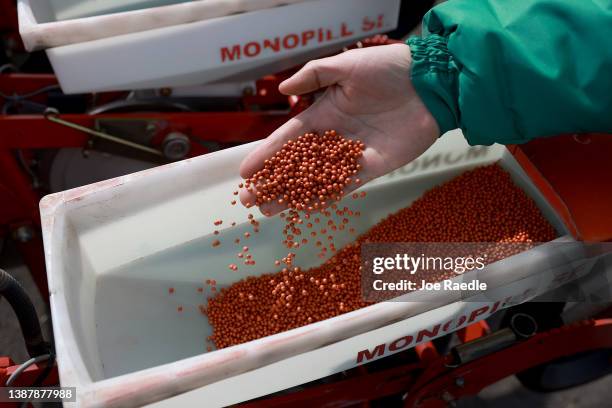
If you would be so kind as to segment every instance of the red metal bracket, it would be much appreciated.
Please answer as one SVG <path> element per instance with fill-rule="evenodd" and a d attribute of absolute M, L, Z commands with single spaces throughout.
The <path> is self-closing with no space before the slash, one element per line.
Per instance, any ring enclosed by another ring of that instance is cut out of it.
<path fill-rule="evenodd" d="M 447 367 L 444 358 L 430 365 L 417 385 L 409 391 L 405 407 L 445 407 L 449 402 L 468 395 L 475 395 L 485 387 L 501 379 L 532 367 L 564 357 L 592 350 L 612 348 L 612 319 L 606 319 L 585 321 L 538 334 L 531 338 L 500 351 L 455 368 Z"/>

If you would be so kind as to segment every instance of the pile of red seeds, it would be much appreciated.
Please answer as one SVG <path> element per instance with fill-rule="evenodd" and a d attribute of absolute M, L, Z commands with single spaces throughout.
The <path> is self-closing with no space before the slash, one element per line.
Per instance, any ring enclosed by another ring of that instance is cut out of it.
<path fill-rule="evenodd" d="M 358 161 L 362 154 L 365 147 L 363 143 L 343 137 L 334 130 L 330 130 L 321 135 L 314 133 L 307 133 L 294 140 L 289 141 L 271 158 L 264 161 L 264 167 L 245 182 L 245 187 L 256 195 L 255 202 L 257 206 L 275 201 L 280 204 L 284 204 L 291 209 L 299 211 L 306 210 L 311 211 L 325 206 L 328 200 L 338 201 L 343 195 L 345 187 L 350 183 L 361 167 Z"/>
<path fill-rule="evenodd" d="M 280 272 L 244 279 L 220 290 L 203 309 L 214 331 L 210 339 L 218 349 L 256 339 L 322 320 L 366 306 L 361 296 L 360 277 L 360 260 L 361 244 L 367 242 L 546 242 L 555 238 L 555 231 L 542 215 L 533 201 L 513 183 L 509 175 L 496 164 L 469 171 L 450 181 L 427 192 L 410 206 L 401 210 L 378 223 L 352 243 L 341 249 L 321 266 L 303 271 L 296 267 L 284 268 Z M 296 206 L 304 202 L 296 200 Z"/>

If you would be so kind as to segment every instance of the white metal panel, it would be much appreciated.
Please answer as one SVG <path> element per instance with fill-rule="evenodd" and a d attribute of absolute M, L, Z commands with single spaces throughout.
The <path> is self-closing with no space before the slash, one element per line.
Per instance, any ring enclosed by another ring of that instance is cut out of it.
<path fill-rule="evenodd" d="M 135 29 L 133 24 L 120 19 L 126 12 L 91 18 L 110 20 L 103 23 L 90 24 L 84 19 L 48 24 L 61 24 L 42 31 L 31 10 L 37 3 L 20 0 L 20 29 L 25 42 L 36 48 L 39 40 L 43 46 L 49 46 L 49 41 L 67 36 L 71 39 L 46 51 L 64 92 L 69 93 L 199 85 L 214 82 L 231 82 L 251 80 L 292 67 L 316 57 L 339 51 L 344 46 L 363 38 L 394 29 L 397 24 L 400 0 L 323 0 L 299 1 L 294 4 L 187 23 L 158 25 L 159 28 Z M 101 30 L 105 33 L 91 40 L 81 38 L 79 33 L 95 33 Z M 66 30 L 66 24 L 79 24 L 86 24 L 79 30 Z M 168 9 L 192 6 L 194 2 L 164 7 Z M 116 31 L 109 37 L 109 32 L 114 26 Z M 139 11 L 145 13 L 156 9 Z"/>
<path fill-rule="evenodd" d="M 478 303 L 461 303 L 461 294 L 436 294 L 410 293 L 411 302 L 390 302 L 378 304 L 327 320 L 229 348 L 202 354 L 210 327 L 195 307 L 196 285 L 207 278 L 216 279 L 221 287 L 250 274 L 268 273 L 276 252 L 282 253 L 282 245 L 271 237 L 276 229 L 274 218 L 262 225 L 262 233 L 253 236 L 249 246 L 257 255 L 258 266 L 235 274 L 228 272 L 224 253 L 205 245 L 198 249 L 198 258 L 186 252 L 176 260 L 163 255 L 212 236 L 213 219 L 246 220 L 246 209 L 228 204 L 237 183 L 239 162 L 256 144 L 249 144 L 48 196 L 41 201 L 41 215 L 60 379 L 63 386 L 77 386 L 82 406 L 133 406 L 156 402 L 197 389 L 177 402 L 214 394 L 218 404 L 238 402 L 355 366 L 357 352 L 396 340 L 402 331 L 412 332 L 451 320 Z M 362 231 L 389 213 L 407 205 L 428 189 L 474 166 L 498 160 L 537 203 L 549 220 L 564 235 L 562 224 L 503 147 L 469 148 L 459 131 L 443 137 L 411 167 L 379 179 L 363 188 L 375 192 L 361 201 L 364 224 L 359 226 Z M 487 297 L 472 299 L 487 304 L 534 288 L 533 295 L 549 289 L 553 276 L 540 273 L 539 262 L 547 258 L 546 248 L 515 255 L 512 265 L 491 265 L 485 275 L 492 290 Z M 250 382 L 264 375 L 277 380 L 255 386 Z M 231 385 L 234 391 L 223 396 L 215 394 Z M 185 313 L 176 314 L 176 304 L 185 305 Z M 171 286 L 177 287 L 176 294 L 169 296 L 167 290 Z M 148 259 L 156 260 L 145 268 L 139 267 Z"/>

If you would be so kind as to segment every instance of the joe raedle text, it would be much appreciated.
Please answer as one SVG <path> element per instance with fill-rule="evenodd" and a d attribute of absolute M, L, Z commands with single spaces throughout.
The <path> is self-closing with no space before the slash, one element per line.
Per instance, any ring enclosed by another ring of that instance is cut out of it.
<path fill-rule="evenodd" d="M 438 291 L 442 290 L 459 291 L 483 291 L 487 290 L 487 284 L 476 279 L 468 282 L 459 282 L 448 279 L 443 280 L 439 282 L 427 282 L 426 280 L 414 281 L 403 279 L 396 282 L 386 282 L 380 279 L 373 281 L 373 289 L 376 291 L 397 291 L 408 292 L 418 290 L 423 290 Z"/>

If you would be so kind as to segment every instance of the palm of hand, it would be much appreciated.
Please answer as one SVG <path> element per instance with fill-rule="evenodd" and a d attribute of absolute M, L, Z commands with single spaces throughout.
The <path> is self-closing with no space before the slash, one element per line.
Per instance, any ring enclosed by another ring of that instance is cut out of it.
<path fill-rule="evenodd" d="M 359 177 L 365 182 L 385 174 L 415 159 L 434 142 L 438 134 L 437 125 L 415 92 L 410 81 L 410 50 L 405 44 L 380 46 L 345 52 L 337 56 L 309 63 L 298 73 L 281 85 L 281 92 L 299 94 L 309 92 L 328 86 L 323 95 L 309 108 L 279 128 L 244 160 L 241 167 L 241 175 L 246 178 L 262 167 L 264 160 L 272 156 L 287 141 L 307 132 L 333 129 L 347 137 L 361 140 L 366 146 L 361 162 L 362 168 Z M 252 195 L 243 190 L 241 197 L 242 203 L 251 202 Z M 273 214 L 283 208 L 271 208 Z M 347 193 L 359 186 L 353 184 Z"/>

